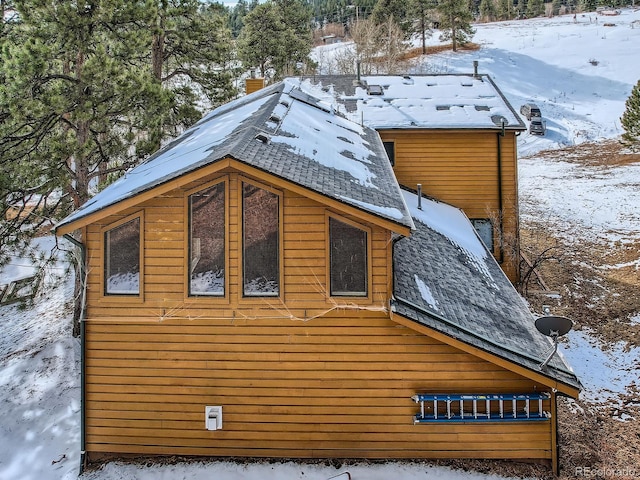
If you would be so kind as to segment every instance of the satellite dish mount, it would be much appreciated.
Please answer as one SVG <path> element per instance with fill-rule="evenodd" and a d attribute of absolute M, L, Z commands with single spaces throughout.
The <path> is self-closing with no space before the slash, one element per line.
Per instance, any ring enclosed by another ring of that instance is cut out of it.
<path fill-rule="evenodd" d="M 553 340 L 553 347 L 543 362 L 539 366 L 540 370 L 544 369 L 553 357 L 557 351 L 558 345 L 558 339 L 569 332 L 573 326 L 573 322 L 569 319 L 565 317 L 548 315 L 536 319 L 535 324 L 536 328 L 543 334 L 549 337 Z M 545 314 L 549 311 L 545 309 Z"/>

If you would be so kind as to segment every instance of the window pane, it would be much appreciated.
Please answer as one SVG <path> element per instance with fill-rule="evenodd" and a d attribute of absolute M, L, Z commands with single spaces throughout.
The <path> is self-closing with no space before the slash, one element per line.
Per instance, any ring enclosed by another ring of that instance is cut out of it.
<path fill-rule="evenodd" d="M 136 218 L 106 232 L 105 231 L 106 266 L 105 277 L 106 275 L 105 288 L 107 294 L 139 294 L 140 290 L 140 218 Z"/>
<path fill-rule="evenodd" d="M 493 227 L 491 221 L 488 219 L 471 219 L 471 221 L 478 234 L 485 245 L 489 250 L 493 250 Z"/>
<path fill-rule="evenodd" d="M 243 184 L 243 266 L 244 296 L 279 296 L 279 196 L 263 189 L 247 184 Z"/>
<path fill-rule="evenodd" d="M 225 183 L 220 183 L 189 196 L 190 221 L 190 276 L 189 291 L 190 295 L 224 295 L 225 267 Z"/>
<path fill-rule="evenodd" d="M 367 260 L 367 232 L 330 217 L 329 221 L 330 233 L 330 277 L 331 284 L 330 288 L 332 296 L 366 296 L 368 275 Z"/>
<path fill-rule="evenodd" d="M 392 166 L 394 166 L 395 162 L 395 144 L 392 140 L 391 142 L 383 142 L 386 153 Z"/>

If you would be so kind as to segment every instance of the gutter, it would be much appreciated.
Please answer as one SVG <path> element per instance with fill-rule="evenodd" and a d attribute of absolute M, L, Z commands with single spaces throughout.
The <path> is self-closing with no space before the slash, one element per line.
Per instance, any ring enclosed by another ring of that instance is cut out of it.
<path fill-rule="evenodd" d="M 498 186 L 499 216 L 498 218 L 500 235 L 500 242 L 499 251 L 500 263 L 504 263 L 504 252 L 503 209 L 503 200 L 502 157 L 501 148 L 502 150 L 502 138 L 505 134 L 504 124 L 501 131 L 497 135 L 497 152 Z"/>
<path fill-rule="evenodd" d="M 86 249 L 84 244 L 69 234 L 64 234 L 63 237 L 74 245 L 80 249 L 80 257 L 79 273 L 82 284 L 82 290 L 81 307 L 79 316 L 80 332 L 81 354 L 81 409 L 80 430 L 81 428 L 80 462 L 79 475 L 83 474 L 87 463 L 86 448 L 86 414 L 85 407 L 86 403 L 85 396 L 86 386 L 85 363 L 86 342 L 85 321 L 86 299 L 87 294 L 86 267 Z"/>

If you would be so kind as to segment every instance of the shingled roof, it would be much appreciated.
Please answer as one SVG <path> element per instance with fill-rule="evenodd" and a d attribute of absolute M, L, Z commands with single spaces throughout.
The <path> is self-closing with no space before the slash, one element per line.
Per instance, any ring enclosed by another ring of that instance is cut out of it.
<path fill-rule="evenodd" d="M 346 116 L 354 121 L 376 129 L 414 129 L 418 128 L 439 129 L 503 129 L 519 131 L 525 130 L 526 126 L 489 75 L 482 74 L 443 74 L 439 75 L 381 75 L 356 77 L 352 75 L 332 75 L 305 77 L 307 91 L 314 92 L 323 91 L 338 102 Z"/>
<path fill-rule="evenodd" d="M 422 198 L 422 210 L 417 208 L 417 195 L 404 190 L 405 199 L 414 219 L 416 229 L 411 235 L 396 242 L 394 248 L 394 312 L 446 335 L 491 353 L 567 385 L 581 389 L 579 380 L 559 355 L 555 355 L 545 369 L 540 370 L 539 366 L 544 360 L 551 347 L 550 341 L 535 328 L 535 320 L 528 307 L 509 281 L 492 255 L 487 251 L 464 213 L 452 206 L 426 198 Z"/>
<path fill-rule="evenodd" d="M 188 173 L 226 158 L 231 158 L 405 227 L 413 228 L 413 224 L 379 136 L 375 131 L 351 121 L 336 112 L 332 105 L 302 91 L 298 80 L 289 79 L 217 108 L 212 112 L 146 161 L 131 170 L 58 224 L 56 228 L 76 222 L 94 213 Z"/>

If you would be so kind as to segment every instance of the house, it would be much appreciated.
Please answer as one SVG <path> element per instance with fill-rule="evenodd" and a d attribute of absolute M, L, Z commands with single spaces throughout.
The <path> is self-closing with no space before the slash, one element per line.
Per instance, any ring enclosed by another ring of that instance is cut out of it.
<path fill-rule="evenodd" d="M 342 116 L 339 105 L 309 81 L 288 79 L 218 108 L 171 143 L 97 195 L 55 227 L 60 236 L 80 230 L 86 261 L 86 306 L 82 324 L 83 366 L 82 448 L 85 461 L 113 455 L 191 455 L 297 458 L 501 458 L 546 461 L 557 469 L 556 396 L 577 397 L 581 383 L 557 355 L 541 368 L 551 343 L 534 328 L 534 318 L 461 209 L 400 186 L 385 149 L 383 133 Z"/>
<path fill-rule="evenodd" d="M 384 76 L 362 76 L 354 82 L 354 76 L 322 76 L 309 78 L 316 88 L 314 94 L 319 95 L 325 90 L 338 100 L 343 114 L 354 121 L 375 129 L 382 139 L 399 183 L 414 189 L 420 183 L 423 193 L 463 209 L 512 282 L 518 282 L 520 264 L 517 180 L 517 136 L 527 128 L 522 120 L 489 76 L 477 73 L 477 63 L 473 75 Z"/>

